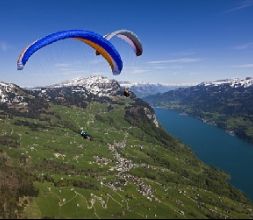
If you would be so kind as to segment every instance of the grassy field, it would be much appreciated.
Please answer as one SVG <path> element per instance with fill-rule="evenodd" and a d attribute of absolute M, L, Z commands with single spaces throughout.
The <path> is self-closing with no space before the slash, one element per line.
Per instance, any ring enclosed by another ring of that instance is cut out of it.
<path fill-rule="evenodd" d="M 0 181 L 1 195 L 6 197 L 3 203 L 7 209 L 0 209 L 5 213 L 1 215 L 9 218 L 13 212 L 15 217 L 32 218 L 253 218 L 252 205 L 242 194 L 227 183 L 228 175 L 210 168 L 196 158 L 189 149 L 169 136 L 165 137 L 171 144 L 167 146 L 155 137 L 148 134 L 145 126 L 135 126 L 128 121 L 125 116 L 125 108 L 132 105 L 132 101 L 126 99 L 118 100 L 118 104 L 103 104 L 96 102 L 92 102 L 84 109 L 73 106 L 69 107 L 51 104 L 49 112 L 42 114 L 37 118 L 12 117 L 0 118 L 0 170 L 5 167 L 25 173 L 21 178 L 31 181 L 18 187 L 15 203 L 10 194 L 3 194 L 3 186 L 11 188 L 12 184 L 5 184 Z M 89 132 L 93 137 L 93 141 L 89 141 L 82 138 L 79 133 L 80 127 Z M 34 193 L 26 191 L 22 189 L 31 183 Z"/>

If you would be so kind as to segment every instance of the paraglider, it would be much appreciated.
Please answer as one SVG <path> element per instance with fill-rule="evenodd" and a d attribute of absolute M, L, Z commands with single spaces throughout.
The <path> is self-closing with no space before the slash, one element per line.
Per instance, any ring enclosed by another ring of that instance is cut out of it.
<path fill-rule="evenodd" d="M 53 33 L 38 40 L 34 42 L 27 47 L 23 51 L 20 55 L 17 62 L 17 69 L 22 70 L 31 56 L 36 52 L 42 48 L 57 41 L 70 38 L 79 40 L 87 44 L 93 48 L 101 54 L 107 61 L 111 67 L 113 74 L 116 75 L 120 74 L 123 67 L 123 64 L 120 55 L 111 43 L 107 39 L 100 35 L 94 32 L 81 30 L 68 30 L 66 31 L 62 31 Z"/>
<path fill-rule="evenodd" d="M 104 36 L 105 39 L 110 40 L 114 37 L 116 36 L 116 37 L 120 38 L 126 42 L 134 49 L 136 56 L 138 56 L 142 55 L 143 51 L 143 48 L 141 43 L 137 36 L 134 32 L 127 30 L 118 30 Z M 101 53 L 97 50 L 96 53 L 98 55 Z"/>

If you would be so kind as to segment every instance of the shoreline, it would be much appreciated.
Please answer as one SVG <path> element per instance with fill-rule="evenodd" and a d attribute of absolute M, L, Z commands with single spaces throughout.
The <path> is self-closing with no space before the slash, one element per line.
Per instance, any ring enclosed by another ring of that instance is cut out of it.
<path fill-rule="evenodd" d="M 190 116 L 201 121 L 205 124 L 207 124 L 213 126 L 214 126 L 223 130 L 229 135 L 232 136 L 239 138 L 239 139 L 251 144 L 253 144 L 253 141 L 252 141 L 249 139 L 241 137 L 235 133 L 237 132 L 233 130 L 228 130 L 221 126 L 217 125 L 218 124 L 214 121 L 208 121 L 208 119 L 202 118 L 199 116 L 189 113 L 187 113 L 179 109 L 166 107 L 164 106 L 155 106 L 151 105 L 152 108 L 157 109 L 162 109 L 173 110 L 179 113 L 180 115 L 185 116 Z"/>
<path fill-rule="evenodd" d="M 231 184 L 245 194 L 250 201 L 253 201 L 252 193 L 248 193 L 245 189 L 238 185 L 237 186 L 238 182 L 233 182 L 235 178 L 233 177 L 237 175 L 232 172 L 238 172 L 236 171 L 236 167 L 234 171 L 228 170 L 235 167 L 231 166 L 229 166 L 230 168 L 229 168 L 218 163 L 216 164 L 215 165 L 216 161 L 212 159 L 210 161 L 206 160 L 204 160 L 204 158 L 206 159 L 204 154 L 201 154 L 198 148 L 194 148 L 198 145 L 192 144 L 187 141 L 179 135 L 178 137 L 176 134 L 176 138 L 188 146 L 190 146 L 190 148 L 199 159 L 210 166 L 218 169 L 223 171 L 230 176 L 230 181 L 229 179 L 230 184 Z M 218 126 L 211 125 L 208 129 L 217 128 L 219 128 L 223 135 L 228 137 L 226 138 L 235 138 L 237 139 L 232 139 L 232 141 L 242 141 L 241 145 L 237 145 L 237 149 L 240 153 L 241 151 L 241 146 L 242 148 L 242 152 L 244 152 L 244 144 L 248 145 L 249 144 L 250 145 L 248 149 L 252 149 L 249 151 L 252 152 L 253 146 L 253 144 L 244 140 L 244 139 L 240 138 L 236 135 L 232 134 L 232 132 L 228 130 L 226 130 Z M 181 122 L 180 121 L 180 125 L 184 125 L 184 120 L 188 120 L 188 118 L 183 119 L 185 118 L 180 117 L 180 116 L 184 116 L 184 114 L 182 115 L 182 111 L 179 111 L 174 109 L 162 107 L 163 108 L 157 108 L 153 106 L 152 107 L 156 109 L 160 109 L 171 110 L 171 114 L 168 110 L 168 115 L 173 114 L 171 115 L 177 114 L 176 118 L 179 117 Z M 211 124 L 205 122 L 198 117 L 195 117 L 189 114 L 186 115 L 190 118 L 196 119 L 198 120 L 193 121 L 193 123 L 197 123 L 197 121 L 201 121 L 203 125 L 205 124 L 209 125 Z M 234 151 L 234 147 L 232 143 L 230 147 L 228 143 L 226 151 L 227 150 L 228 152 L 231 146 L 232 147 L 232 151 Z M 162 113 L 161 114 L 161 115 L 166 117 L 166 112 Z M 206 134 L 210 137 L 212 137 L 212 133 L 210 133 Z M 179 129 L 184 133 L 184 129 Z M 201 141 L 208 141 L 208 137 L 207 139 Z M 176 127 L 178 131 L 178 123 Z M 208 146 L 210 150 L 212 146 Z M 167 129 L 165 130 L 170 133 Z M 215 139 L 218 141 L 219 142 L 219 139 Z M 189 129 L 189 125 L 187 128 Z M 174 133 L 178 133 L 177 131 Z M 215 157 L 214 155 L 211 156 Z M 219 146 L 219 144 L 218 145 L 215 146 Z M 248 157 L 247 160 L 249 160 Z M 232 160 L 233 162 L 233 157 Z"/>

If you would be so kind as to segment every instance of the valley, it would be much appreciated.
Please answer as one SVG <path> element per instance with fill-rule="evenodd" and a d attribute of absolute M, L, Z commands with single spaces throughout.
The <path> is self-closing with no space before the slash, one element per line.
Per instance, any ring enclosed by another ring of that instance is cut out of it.
<path fill-rule="evenodd" d="M 3 177 L 0 182 L 0 197 L 5 199 L 0 204 L 0 215 L 4 218 L 167 218 L 230 218 L 234 217 L 243 218 L 253 218 L 252 204 L 242 193 L 229 184 L 227 175 L 206 165 L 195 156 L 190 149 L 169 135 L 158 125 L 154 112 L 148 104 L 137 98 L 133 94 L 128 98 L 121 95 L 119 85 L 114 81 L 95 77 L 90 79 L 89 89 L 83 81 L 83 89 L 81 84 L 68 87 L 35 89 L 37 91 L 27 91 L 14 86 L 12 91 L 1 90 L 6 95 L 1 107 L 0 134 L 0 171 Z M 11 95 L 14 90 L 24 99 L 27 104 L 23 109 L 18 108 L 18 102 L 14 102 Z M 82 138 L 80 134 L 80 127 L 89 132 L 95 138 L 91 141 Z M 94 95 L 91 91 L 100 91 L 96 94 L 104 94 L 111 89 L 106 95 Z M 39 109 L 35 103 L 41 103 Z M 82 98 L 81 106 L 79 98 Z"/>

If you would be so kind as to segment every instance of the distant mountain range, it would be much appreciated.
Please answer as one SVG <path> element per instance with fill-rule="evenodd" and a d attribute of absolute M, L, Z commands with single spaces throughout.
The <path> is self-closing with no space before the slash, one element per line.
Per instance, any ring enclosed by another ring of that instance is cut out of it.
<path fill-rule="evenodd" d="M 209 123 L 215 124 L 227 130 L 231 133 L 234 133 L 240 137 L 253 142 L 253 78 L 249 77 L 243 79 L 232 79 L 220 80 L 212 82 L 205 82 L 198 85 L 187 88 L 182 88 L 161 94 L 145 97 L 144 100 L 156 107 L 164 107 L 174 109 L 185 112 L 198 117 Z"/>
<path fill-rule="evenodd" d="M 50 86 L 31 89 L 25 89 L 13 84 L 0 82 L 0 218 L 31 218 L 35 219 L 46 218 L 103 218 L 107 219 L 154 218 L 253 218 L 253 206 L 243 193 L 231 186 L 228 181 L 228 175 L 208 166 L 196 158 L 189 148 L 173 138 L 162 129 L 156 119 L 154 111 L 148 104 L 131 93 L 128 98 L 123 95 L 123 89 L 117 81 L 98 76 L 94 76 L 86 78 L 81 78 Z M 81 128 L 92 136 L 91 140 L 84 139 L 80 134 Z"/>
<path fill-rule="evenodd" d="M 208 82 L 204 82 L 198 85 L 201 86 L 211 87 L 216 86 L 229 86 L 235 88 L 243 87 L 245 88 L 249 87 L 253 85 L 253 78 L 251 77 L 246 77 L 245 79 L 241 79 L 237 78 L 233 79 L 227 79 L 214 81 Z"/>
<path fill-rule="evenodd" d="M 176 85 L 170 85 L 155 83 L 133 83 L 126 81 L 121 81 L 119 82 L 122 87 L 126 87 L 130 89 L 133 93 L 134 92 L 137 97 L 142 98 L 146 96 L 152 95 L 160 93 L 164 93 L 168 91 L 173 90 L 184 86 Z"/>

